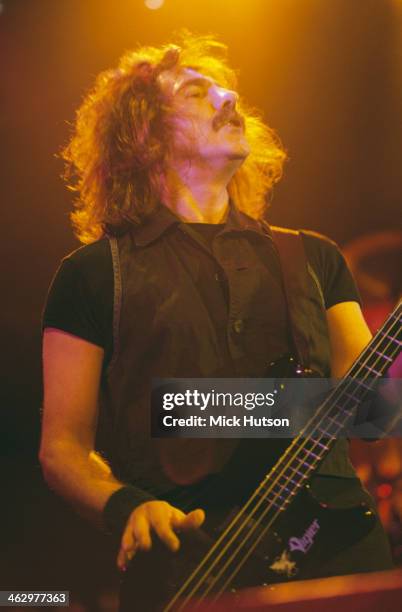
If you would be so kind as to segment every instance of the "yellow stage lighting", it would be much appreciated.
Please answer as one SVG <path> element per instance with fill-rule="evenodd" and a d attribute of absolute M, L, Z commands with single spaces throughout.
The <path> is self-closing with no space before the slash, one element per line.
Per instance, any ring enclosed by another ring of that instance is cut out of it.
<path fill-rule="evenodd" d="M 145 0 L 145 4 L 147 8 L 154 10 L 161 8 L 164 3 L 164 0 Z"/>

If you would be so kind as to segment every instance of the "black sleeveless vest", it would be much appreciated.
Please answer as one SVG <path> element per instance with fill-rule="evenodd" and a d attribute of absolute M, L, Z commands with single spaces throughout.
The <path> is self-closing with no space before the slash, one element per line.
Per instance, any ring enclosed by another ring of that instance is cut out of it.
<path fill-rule="evenodd" d="M 263 290 L 265 272 L 244 230 L 252 230 L 256 239 L 275 243 L 279 254 L 294 347 L 302 365 L 313 369 L 323 376 L 330 376 L 329 340 L 322 292 L 319 282 L 304 253 L 302 232 L 272 228 L 232 209 L 235 220 L 229 221 L 227 230 L 214 239 L 214 255 L 226 277 L 232 295 L 227 324 L 227 343 L 233 370 L 223 372 L 219 348 L 207 312 L 200 308 L 194 321 L 193 307 L 199 297 L 184 262 L 177 260 L 177 227 L 174 232 L 170 221 L 158 235 L 149 228 L 146 238 L 131 231 L 120 237 L 109 237 L 114 271 L 114 352 L 101 387 L 97 442 L 97 449 L 107 458 L 116 477 L 161 497 L 175 487 L 195 482 L 208 474 L 221 470 L 233 453 L 235 440 L 151 439 L 150 434 L 150 386 L 152 378 L 219 377 L 233 377 L 262 376 L 258 360 L 263 348 L 256 346 L 254 352 L 250 342 L 239 343 L 238 336 L 247 335 L 247 310 Z M 346 440 L 339 440 L 318 470 L 321 475 L 356 477 L 348 457 Z M 181 233 L 184 240 L 193 240 L 185 226 Z M 258 335 L 253 335 L 253 342 L 258 342 Z"/>

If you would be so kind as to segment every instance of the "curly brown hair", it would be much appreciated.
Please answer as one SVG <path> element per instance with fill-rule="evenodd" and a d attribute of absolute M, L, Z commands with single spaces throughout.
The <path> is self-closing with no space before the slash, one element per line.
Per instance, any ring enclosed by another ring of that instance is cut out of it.
<path fill-rule="evenodd" d="M 116 234 L 126 230 L 130 224 L 140 224 L 161 200 L 164 183 L 164 164 L 172 131 L 168 104 L 158 85 L 157 76 L 164 70 L 179 66 L 190 67 L 217 81 L 221 86 L 235 89 L 237 82 L 236 73 L 227 63 L 226 46 L 211 35 L 200 36 L 183 31 L 175 38 L 175 44 L 161 47 L 144 47 L 124 53 L 117 68 L 101 72 L 77 111 L 72 138 L 61 154 L 66 164 L 65 178 L 70 188 L 79 194 L 71 217 L 77 237 L 85 244 L 98 239 L 106 233 Z M 280 177 L 286 155 L 277 137 L 256 112 L 246 107 L 240 98 L 238 109 L 245 119 L 246 134 L 251 147 L 251 153 L 232 178 L 228 186 L 229 195 L 238 208 L 254 218 L 261 218 L 267 206 L 267 194 Z"/>

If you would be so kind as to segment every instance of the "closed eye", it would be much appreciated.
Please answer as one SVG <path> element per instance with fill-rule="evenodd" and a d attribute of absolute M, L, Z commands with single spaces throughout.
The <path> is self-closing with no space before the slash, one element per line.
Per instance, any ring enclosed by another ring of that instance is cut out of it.
<path fill-rule="evenodd" d="M 189 87 L 186 92 L 185 95 L 186 98 L 192 98 L 203 97 L 205 94 L 205 89 L 198 86 L 196 88 L 192 87 Z"/>

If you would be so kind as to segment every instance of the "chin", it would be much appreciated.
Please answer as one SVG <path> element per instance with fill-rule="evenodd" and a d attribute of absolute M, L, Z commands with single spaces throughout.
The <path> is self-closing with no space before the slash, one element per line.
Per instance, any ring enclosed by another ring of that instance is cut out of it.
<path fill-rule="evenodd" d="M 250 151 L 250 149 L 245 147 L 244 147 L 237 149 L 238 150 L 232 152 L 232 155 L 236 157 L 239 157 L 244 159 L 249 155 Z"/>
<path fill-rule="evenodd" d="M 243 146 L 239 147 L 235 147 L 237 148 L 228 151 L 228 159 L 233 160 L 245 160 L 248 156 L 250 152 L 250 150 L 248 146 Z"/>
<path fill-rule="evenodd" d="M 203 151 L 201 156 L 210 163 L 220 167 L 228 162 L 236 162 L 239 166 L 246 159 L 250 152 L 249 146 L 245 143 L 232 143 L 225 146 L 215 146 Z"/>

